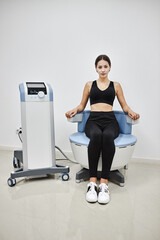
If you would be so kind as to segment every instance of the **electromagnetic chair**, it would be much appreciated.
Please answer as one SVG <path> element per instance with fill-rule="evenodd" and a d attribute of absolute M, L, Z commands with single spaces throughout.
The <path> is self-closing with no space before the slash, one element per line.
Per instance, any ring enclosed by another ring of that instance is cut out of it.
<path fill-rule="evenodd" d="M 114 111 L 115 116 L 118 122 L 120 129 L 120 133 L 118 137 L 114 140 L 116 148 L 115 154 L 113 160 L 109 177 L 109 180 L 118 184 L 121 186 L 124 186 L 125 180 L 123 174 L 118 170 L 123 168 L 126 169 L 128 168 L 128 164 L 131 159 L 137 140 L 136 136 L 132 135 L 132 124 L 138 123 L 138 120 L 134 120 L 128 116 L 129 115 L 121 111 Z M 69 139 L 71 144 L 72 151 L 76 162 L 80 164 L 83 168 L 76 174 L 76 182 L 78 183 L 84 180 L 89 180 L 88 154 L 88 150 L 87 150 L 90 139 L 86 135 L 84 131 L 86 122 L 90 114 L 90 110 L 85 110 L 85 111 L 78 113 L 73 117 L 68 119 L 68 121 L 73 123 L 78 122 L 78 131 L 70 135 Z M 100 178 L 101 171 L 102 167 L 102 159 L 100 153 L 100 157 L 98 165 L 98 178 Z"/>

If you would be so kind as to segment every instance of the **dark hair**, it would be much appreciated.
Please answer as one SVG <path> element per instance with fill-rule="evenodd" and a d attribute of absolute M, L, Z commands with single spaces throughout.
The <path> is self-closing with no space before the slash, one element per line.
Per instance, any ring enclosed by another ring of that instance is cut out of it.
<path fill-rule="evenodd" d="M 95 67 L 97 67 L 97 65 L 100 60 L 104 60 L 108 62 L 108 63 L 111 68 L 111 62 L 110 58 L 106 55 L 100 55 L 96 58 L 95 63 Z"/>

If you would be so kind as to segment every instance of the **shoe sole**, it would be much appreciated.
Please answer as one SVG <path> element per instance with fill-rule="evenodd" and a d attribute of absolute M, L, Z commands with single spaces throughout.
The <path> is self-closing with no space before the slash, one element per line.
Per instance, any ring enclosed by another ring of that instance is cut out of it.
<path fill-rule="evenodd" d="M 98 201 L 99 204 L 104 205 L 109 203 L 109 201 L 107 202 L 100 202 Z"/>
<path fill-rule="evenodd" d="M 99 199 L 95 200 L 88 200 L 86 197 L 86 201 L 90 203 L 96 203 L 98 200 Z"/>
<path fill-rule="evenodd" d="M 99 201 L 98 199 L 98 203 L 101 204 L 106 204 L 110 202 L 110 198 L 108 201 Z"/>

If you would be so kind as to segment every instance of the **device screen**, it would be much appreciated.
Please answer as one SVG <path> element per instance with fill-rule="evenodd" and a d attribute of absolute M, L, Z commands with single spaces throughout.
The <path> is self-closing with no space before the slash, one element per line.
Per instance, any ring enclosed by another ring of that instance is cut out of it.
<path fill-rule="evenodd" d="M 42 82 L 28 82 L 26 83 L 28 91 L 28 95 L 34 95 L 38 94 L 39 91 L 43 91 L 45 95 L 47 94 L 47 90 L 45 84 Z"/>

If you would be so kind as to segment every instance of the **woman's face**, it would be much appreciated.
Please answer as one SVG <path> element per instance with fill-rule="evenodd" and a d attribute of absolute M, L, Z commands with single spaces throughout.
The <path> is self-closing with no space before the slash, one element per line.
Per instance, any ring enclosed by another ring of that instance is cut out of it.
<path fill-rule="evenodd" d="M 103 78 L 107 77 L 109 72 L 111 68 L 112 67 L 110 67 L 108 62 L 104 60 L 100 60 L 97 65 L 96 70 L 99 75 L 99 77 Z"/>

